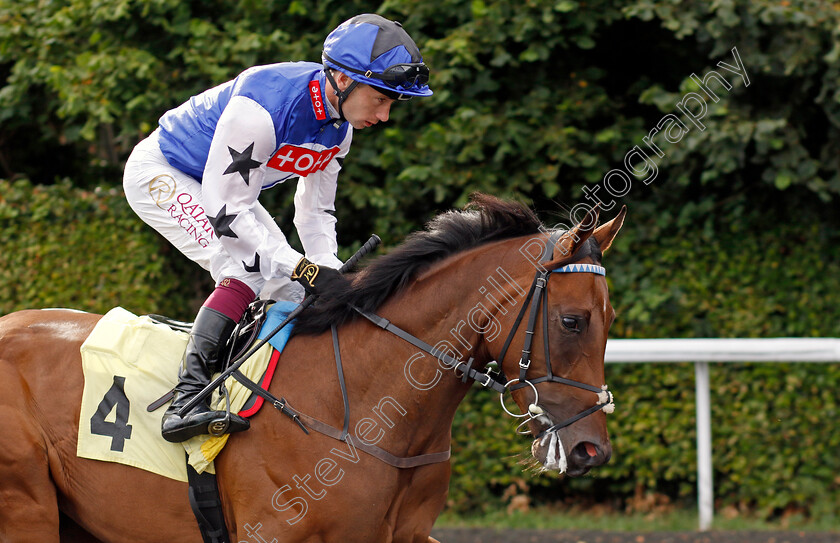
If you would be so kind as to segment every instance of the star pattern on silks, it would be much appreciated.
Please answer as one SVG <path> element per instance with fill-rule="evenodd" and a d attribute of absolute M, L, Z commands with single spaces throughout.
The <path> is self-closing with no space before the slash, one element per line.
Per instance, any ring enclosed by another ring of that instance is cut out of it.
<path fill-rule="evenodd" d="M 249 272 L 260 272 L 260 257 L 259 253 L 254 253 L 254 262 L 253 266 L 249 266 L 245 261 L 242 261 L 245 270 Z"/>
<path fill-rule="evenodd" d="M 259 167 L 261 163 L 251 158 L 254 146 L 254 141 L 242 152 L 235 151 L 232 147 L 228 147 L 230 153 L 233 160 L 224 172 L 224 174 L 239 173 L 242 177 L 246 185 L 249 185 L 250 170 Z"/>
<path fill-rule="evenodd" d="M 225 203 L 215 218 L 208 214 L 207 217 L 217 235 L 220 237 L 225 237 L 239 238 L 231 229 L 231 224 L 237 216 L 236 214 L 226 215 L 226 205 Z"/>

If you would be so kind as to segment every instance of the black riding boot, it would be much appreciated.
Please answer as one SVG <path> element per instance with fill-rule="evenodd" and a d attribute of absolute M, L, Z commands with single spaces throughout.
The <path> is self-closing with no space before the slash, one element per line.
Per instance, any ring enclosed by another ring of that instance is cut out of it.
<path fill-rule="evenodd" d="M 211 308 L 202 307 L 197 315 L 191 331 L 179 376 L 179 382 L 175 389 L 175 397 L 162 418 L 162 435 L 168 442 L 181 442 L 200 434 L 220 435 L 249 429 L 249 421 L 232 413 L 226 425 L 226 413 L 222 411 L 212 411 L 209 406 L 210 399 L 209 395 L 182 417 L 177 412 L 210 382 L 212 374 L 218 370 L 220 352 L 233 331 L 236 323 L 225 315 Z"/>

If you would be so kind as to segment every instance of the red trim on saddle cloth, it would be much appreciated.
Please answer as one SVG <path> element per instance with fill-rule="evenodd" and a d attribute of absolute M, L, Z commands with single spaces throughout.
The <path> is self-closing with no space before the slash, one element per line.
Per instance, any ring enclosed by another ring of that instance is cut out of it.
<path fill-rule="evenodd" d="M 264 376 L 261 383 L 258 384 L 264 389 L 268 390 L 270 384 L 277 366 L 281 353 L 274 348 Z M 261 396 L 257 396 L 253 405 L 248 409 L 240 411 L 238 414 L 243 417 L 250 417 L 256 414 L 262 406 L 264 402 L 264 398 Z"/>

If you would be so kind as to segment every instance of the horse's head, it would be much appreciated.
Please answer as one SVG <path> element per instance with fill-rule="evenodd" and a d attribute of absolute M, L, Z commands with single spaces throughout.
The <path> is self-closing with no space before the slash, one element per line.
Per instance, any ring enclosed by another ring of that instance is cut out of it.
<path fill-rule="evenodd" d="M 623 223 L 625 208 L 611 221 L 597 228 L 598 213 L 596 209 L 570 231 L 554 231 L 529 240 L 519 251 L 533 265 L 530 269 L 519 267 L 517 277 L 524 281 L 533 280 L 531 289 L 519 311 L 502 316 L 508 335 L 506 344 L 495 355 L 508 382 L 512 397 L 521 411 L 524 422 L 520 425 L 535 436 L 531 449 L 534 457 L 544 469 L 565 472 L 571 476 L 583 475 L 593 467 L 606 463 L 611 457 L 611 447 L 606 427 L 606 413 L 613 411 L 612 395 L 607 388 L 604 375 L 604 356 L 608 332 L 615 315 L 610 303 L 604 268 L 600 267 L 602 253 L 608 249 Z"/>

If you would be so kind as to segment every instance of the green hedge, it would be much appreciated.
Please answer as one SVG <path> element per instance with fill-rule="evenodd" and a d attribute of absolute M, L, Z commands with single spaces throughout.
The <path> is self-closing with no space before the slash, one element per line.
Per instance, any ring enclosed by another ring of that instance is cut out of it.
<path fill-rule="evenodd" d="M 606 172 L 622 165 L 624 157 L 689 90 L 698 91 L 689 76 L 717 69 L 735 86 L 707 111 L 705 132 L 693 128 L 678 145 L 664 145 L 658 188 L 698 184 L 736 192 L 757 187 L 770 191 L 802 186 L 828 201 L 840 194 L 840 167 L 834 157 L 840 142 L 840 48 L 836 39 L 840 13 L 830 2 L 709 2 L 676 3 L 671 0 L 530 0 L 398 0 L 341 3 L 218 1 L 211 4 L 164 0 L 114 0 L 110 2 L 21 0 L 1 3 L 0 19 L 0 177 L 21 175 L 45 184 L 63 176 L 82 186 L 119 186 L 121 165 L 136 142 L 156 126 L 159 115 L 196 93 L 229 79 L 252 64 L 294 60 L 319 60 L 325 34 L 343 19 L 370 10 L 402 21 L 421 48 L 432 71 L 433 97 L 394 106 L 389 124 L 357 133 L 338 191 L 341 244 L 349 245 L 376 232 L 393 244 L 441 208 L 464 203 L 474 189 L 532 201 L 542 210 L 556 209 L 555 199 L 571 203 L 582 199 L 581 188 L 601 182 Z M 732 48 L 737 47 L 751 84 L 717 66 L 717 62 L 733 63 Z M 700 193 L 697 206 L 715 205 L 712 199 Z"/>
<path fill-rule="evenodd" d="M 12 182 L 0 180 L 0 252 L 3 262 L 0 272 L 0 314 L 28 308 L 65 307 L 102 313 L 118 305 L 136 313 L 161 313 L 190 320 L 194 316 L 196 296 L 200 295 L 201 285 L 207 288 L 204 271 L 184 264 L 185 258 L 163 243 L 161 238 L 138 218 L 129 207 L 122 192 L 114 189 L 86 190 L 75 188 L 66 180 L 50 186 L 33 185 L 24 179 Z"/>

